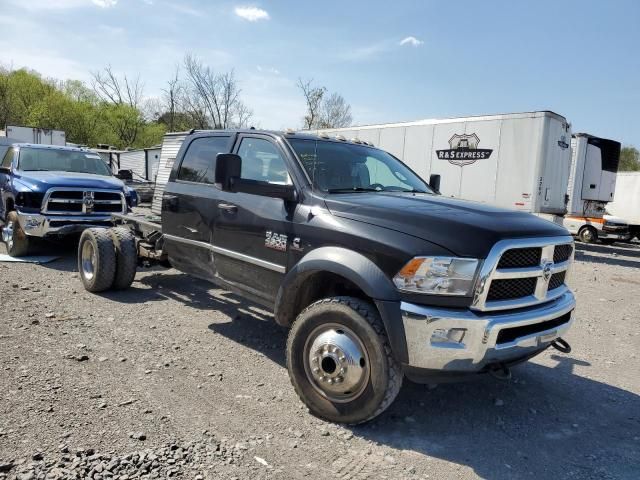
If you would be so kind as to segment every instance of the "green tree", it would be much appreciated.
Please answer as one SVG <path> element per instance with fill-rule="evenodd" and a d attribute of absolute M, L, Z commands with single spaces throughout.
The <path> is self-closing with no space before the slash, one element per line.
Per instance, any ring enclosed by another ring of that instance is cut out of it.
<path fill-rule="evenodd" d="M 636 147 L 632 146 L 624 146 L 621 150 L 620 156 L 619 171 L 640 171 L 640 153 Z"/>

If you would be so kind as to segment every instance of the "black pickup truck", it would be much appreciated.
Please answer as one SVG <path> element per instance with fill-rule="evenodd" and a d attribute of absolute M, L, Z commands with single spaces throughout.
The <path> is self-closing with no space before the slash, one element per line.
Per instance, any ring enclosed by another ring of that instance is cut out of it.
<path fill-rule="evenodd" d="M 434 383 L 485 372 L 508 378 L 510 366 L 525 361 L 551 346 L 567 353 L 571 348 L 561 337 L 572 325 L 575 300 L 566 283 L 574 252 L 572 238 L 565 229 L 529 214 L 438 196 L 434 178 L 429 185 L 395 157 L 364 142 L 294 133 L 249 130 L 192 132 L 183 142 L 164 192 L 160 218 L 113 214 L 114 228 L 85 230 L 80 240 L 78 256 L 80 276 L 87 291 L 128 288 L 139 265 L 155 263 L 172 267 L 214 283 L 273 310 L 276 323 L 291 328 L 286 346 L 287 366 L 294 388 L 313 414 L 329 420 L 353 424 L 369 420 L 384 411 L 395 399 L 405 376 L 414 381 Z"/>

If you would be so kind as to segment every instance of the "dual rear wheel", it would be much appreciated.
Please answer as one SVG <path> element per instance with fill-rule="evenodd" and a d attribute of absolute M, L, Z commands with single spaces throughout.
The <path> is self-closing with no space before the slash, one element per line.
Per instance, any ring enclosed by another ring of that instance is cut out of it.
<path fill-rule="evenodd" d="M 78 269 L 83 284 L 86 290 L 96 293 L 112 289 L 126 289 L 131 285 L 134 279 L 137 267 L 137 252 L 135 236 L 129 229 L 121 227 L 107 229 L 97 228 L 91 228 L 84 231 L 81 236 L 78 249 Z"/>

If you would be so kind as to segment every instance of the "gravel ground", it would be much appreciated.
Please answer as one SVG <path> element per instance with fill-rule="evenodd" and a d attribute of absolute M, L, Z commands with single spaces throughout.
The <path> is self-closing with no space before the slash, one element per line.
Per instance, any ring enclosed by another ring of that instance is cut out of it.
<path fill-rule="evenodd" d="M 47 265 L 0 263 L 0 478 L 82 478 L 107 479 L 148 478 L 321 478 L 366 479 L 480 478 L 640 479 L 640 327 L 638 321 L 640 290 L 640 247 L 578 245 L 573 281 L 578 300 L 577 320 L 567 338 L 575 350 L 568 356 L 550 349 L 516 370 L 510 383 L 485 377 L 468 383 L 429 386 L 406 383 L 394 405 L 379 418 L 363 426 L 348 428 L 323 422 L 309 415 L 290 385 L 284 363 L 286 331 L 275 325 L 267 312 L 239 298 L 173 270 L 149 270 L 139 273 L 131 289 L 94 296 L 84 291 L 77 276 L 73 246 L 55 248 L 62 258 Z"/>

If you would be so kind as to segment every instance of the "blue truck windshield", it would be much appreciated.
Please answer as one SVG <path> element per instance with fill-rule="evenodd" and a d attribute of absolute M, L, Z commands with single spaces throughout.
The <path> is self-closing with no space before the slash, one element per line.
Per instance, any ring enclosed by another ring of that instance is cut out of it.
<path fill-rule="evenodd" d="M 36 148 L 21 147 L 19 153 L 18 169 L 24 171 L 55 171 L 81 173 L 100 175 L 107 176 L 111 176 L 111 172 L 105 163 L 98 154 L 90 152 L 80 151 Z"/>
<path fill-rule="evenodd" d="M 433 193 L 429 186 L 401 162 L 391 155 L 381 150 L 358 144 L 311 140 L 305 139 L 288 139 L 316 188 L 327 193 L 374 192 L 384 191 Z"/>

